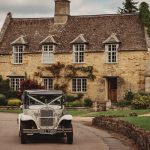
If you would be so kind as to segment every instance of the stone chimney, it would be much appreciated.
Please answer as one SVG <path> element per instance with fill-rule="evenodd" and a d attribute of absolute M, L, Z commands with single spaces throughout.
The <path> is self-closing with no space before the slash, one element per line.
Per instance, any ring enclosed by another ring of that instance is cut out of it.
<path fill-rule="evenodd" d="M 68 18 L 70 15 L 70 1 L 68 0 L 55 0 L 55 10 L 54 23 L 57 24 L 65 24 L 67 22 Z"/>

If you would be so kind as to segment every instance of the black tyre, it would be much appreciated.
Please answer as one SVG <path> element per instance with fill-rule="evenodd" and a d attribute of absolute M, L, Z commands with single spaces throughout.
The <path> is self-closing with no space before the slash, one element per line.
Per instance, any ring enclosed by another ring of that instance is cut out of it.
<path fill-rule="evenodd" d="M 19 137 L 20 135 L 20 140 L 21 144 L 26 144 L 26 138 L 27 140 L 26 134 L 23 133 L 24 126 L 22 125 L 21 124 L 20 130 Z"/>
<path fill-rule="evenodd" d="M 73 129 L 72 124 L 70 124 L 66 127 L 68 128 L 72 128 L 72 132 L 70 132 L 66 134 L 67 138 L 67 142 L 68 144 L 72 144 L 73 142 Z"/>

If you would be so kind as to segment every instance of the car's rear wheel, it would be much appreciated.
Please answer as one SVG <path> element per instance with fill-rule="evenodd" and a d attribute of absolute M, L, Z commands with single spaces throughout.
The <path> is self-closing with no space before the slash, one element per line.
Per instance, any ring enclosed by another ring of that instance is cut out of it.
<path fill-rule="evenodd" d="M 71 128 L 72 130 L 72 132 L 70 132 L 66 133 L 67 138 L 67 142 L 68 144 L 72 144 L 73 142 L 73 128 L 71 123 L 69 124 L 68 124 L 67 128 Z"/>

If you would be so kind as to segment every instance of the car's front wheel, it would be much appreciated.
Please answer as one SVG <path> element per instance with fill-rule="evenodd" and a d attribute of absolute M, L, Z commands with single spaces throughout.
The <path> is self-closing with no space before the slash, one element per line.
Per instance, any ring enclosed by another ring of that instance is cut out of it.
<path fill-rule="evenodd" d="M 26 144 L 26 137 L 27 139 L 26 134 L 23 133 L 24 126 L 22 125 L 21 124 L 20 130 L 19 137 L 20 135 L 20 140 L 21 144 Z"/>
<path fill-rule="evenodd" d="M 71 128 L 72 130 L 72 132 L 69 132 L 65 135 L 67 135 L 67 142 L 68 144 L 72 144 L 73 142 L 73 130 L 72 124 L 70 124 L 66 127 L 69 128 Z"/>

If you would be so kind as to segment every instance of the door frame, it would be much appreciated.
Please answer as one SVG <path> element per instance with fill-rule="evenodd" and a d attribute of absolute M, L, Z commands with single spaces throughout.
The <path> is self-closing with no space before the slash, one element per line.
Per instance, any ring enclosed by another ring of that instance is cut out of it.
<path fill-rule="evenodd" d="M 109 100 L 110 100 L 109 97 L 109 91 L 110 93 L 109 84 L 111 83 L 109 83 L 111 79 L 114 79 L 112 78 L 116 79 L 116 100 L 114 101 L 111 100 L 111 102 L 117 102 L 118 100 L 118 76 L 105 76 L 107 77 L 103 77 L 105 78 L 106 86 L 106 101 Z"/>

